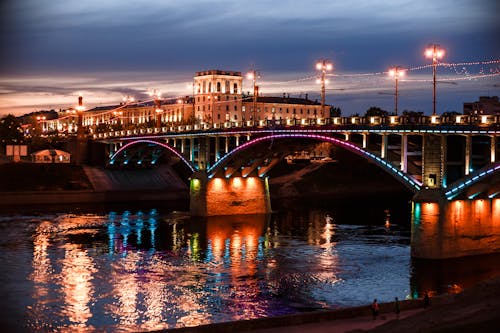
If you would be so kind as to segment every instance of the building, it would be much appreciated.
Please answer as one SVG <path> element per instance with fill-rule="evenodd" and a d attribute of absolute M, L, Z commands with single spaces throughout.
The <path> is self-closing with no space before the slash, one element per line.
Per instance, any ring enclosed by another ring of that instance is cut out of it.
<path fill-rule="evenodd" d="M 194 78 L 193 97 L 187 96 L 180 98 L 158 98 L 154 100 L 144 102 L 128 103 L 99 107 L 84 111 L 82 115 L 82 124 L 87 128 L 89 133 L 126 129 L 137 127 L 164 127 L 191 124 L 206 124 L 210 126 L 220 125 L 230 122 L 235 123 L 239 126 L 256 122 L 263 125 L 266 121 L 273 120 L 288 124 L 309 123 L 330 116 L 322 113 L 321 104 L 316 101 L 309 100 L 307 94 L 302 98 L 291 97 L 285 94 L 281 97 L 269 96 L 262 96 L 256 88 L 255 111 L 254 107 L 254 95 L 244 95 L 242 89 L 243 81 L 242 72 L 217 70 L 207 70 L 196 73 Z M 43 132 L 77 133 L 78 112 L 73 109 L 59 111 L 58 118 L 44 123 Z"/>
<path fill-rule="evenodd" d="M 463 113 L 466 115 L 500 115 L 500 104 L 498 96 L 491 96 L 493 97 L 485 96 L 480 96 L 479 101 L 473 102 L 463 103 Z"/>

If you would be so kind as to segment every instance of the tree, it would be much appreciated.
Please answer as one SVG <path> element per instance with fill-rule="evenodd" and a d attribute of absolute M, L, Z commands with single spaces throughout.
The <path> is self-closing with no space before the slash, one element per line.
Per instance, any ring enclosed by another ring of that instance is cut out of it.
<path fill-rule="evenodd" d="M 341 115 L 341 111 L 340 107 L 332 107 L 334 106 L 330 107 L 330 117 L 340 117 Z"/>
<path fill-rule="evenodd" d="M 18 119 L 14 116 L 9 114 L 0 120 L 0 139 L 2 144 L 19 144 L 24 143 L 24 136 L 23 131 L 21 127 L 21 124 Z"/>
<path fill-rule="evenodd" d="M 386 117 L 388 116 L 388 112 L 384 110 L 379 107 L 372 106 L 366 111 L 365 116 L 367 117 L 378 116 L 382 117 Z"/>

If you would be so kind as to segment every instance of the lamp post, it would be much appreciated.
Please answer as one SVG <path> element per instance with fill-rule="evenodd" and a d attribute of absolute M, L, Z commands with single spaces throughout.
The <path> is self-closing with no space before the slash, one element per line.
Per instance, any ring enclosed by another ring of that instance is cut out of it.
<path fill-rule="evenodd" d="M 320 72 L 320 76 L 316 82 L 321 83 L 321 107 L 322 117 L 324 117 L 325 113 L 325 91 L 326 83 L 328 83 L 329 82 L 325 79 L 326 73 L 327 71 L 331 71 L 333 69 L 333 65 L 330 61 L 326 59 L 321 59 L 323 60 L 319 60 L 316 64 L 316 69 Z"/>
<path fill-rule="evenodd" d="M 394 78 L 395 80 L 395 115 L 398 115 L 398 93 L 399 95 L 398 88 L 398 82 L 399 78 L 404 76 L 406 71 L 399 66 L 395 66 L 395 67 L 390 69 L 388 72 L 389 76 Z"/>
<path fill-rule="evenodd" d="M 79 138 L 83 138 L 84 133 L 83 128 L 83 111 L 85 110 L 85 106 L 83 106 L 83 96 L 80 94 L 78 98 L 78 104 L 75 108 L 77 112 L 78 116 L 77 131 L 77 137 Z"/>
<path fill-rule="evenodd" d="M 76 145 L 76 156 L 75 161 L 77 165 L 79 165 L 83 162 L 83 158 L 85 146 L 84 138 L 83 119 L 83 111 L 85 110 L 85 106 L 83 104 L 83 98 L 81 94 L 80 94 L 78 98 L 78 104 L 75 108 L 77 112 L 78 116 L 77 132 Z"/>
<path fill-rule="evenodd" d="M 163 111 L 160 106 L 161 106 L 161 100 L 160 102 L 161 93 L 159 90 L 155 89 L 153 89 L 153 90 L 149 92 L 149 95 L 153 97 L 155 106 L 155 111 L 156 127 L 159 128 L 161 127 L 161 114 Z"/>
<path fill-rule="evenodd" d="M 259 72 L 254 69 L 247 74 L 247 78 L 252 80 L 253 82 L 253 124 L 255 127 L 256 111 L 257 100 L 258 90 L 258 86 L 256 85 L 257 79 L 258 77 L 259 79 Z"/>
<path fill-rule="evenodd" d="M 181 104 L 181 116 L 177 117 L 177 120 L 180 121 L 182 119 L 184 119 L 184 105 L 185 103 L 184 98 L 180 98 L 182 99 L 178 99 L 177 102 L 179 104 Z"/>
<path fill-rule="evenodd" d="M 38 131 L 41 135 L 44 132 L 43 123 L 45 123 L 46 119 L 46 116 L 38 116 L 36 117 L 37 123 Z"/>
<path fill-rule="evenodd" d="M 425 54 L 426 58 L 428 58 L 432 59 L 433 75 L 433 115 L 436 115 L 436 76 L 438 59 L 439 59 L 443 58 L 445 53 L 444 49 L 440 48 L 440 46 L 436 44 L 432 44 L 430 47 L 425 50 Z"/>

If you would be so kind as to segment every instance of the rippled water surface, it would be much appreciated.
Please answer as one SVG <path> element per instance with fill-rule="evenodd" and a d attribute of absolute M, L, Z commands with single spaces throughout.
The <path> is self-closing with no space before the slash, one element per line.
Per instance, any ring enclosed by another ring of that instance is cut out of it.
<path fill-rule="evenodd" d="M 409 224 L 404 214 L 392 217 L 386 207 L 364 208 L 356 214 L 328 209 L 291 209 L 269 216 L 253 215 L 198 219 L 156 207 L 129 209 L 121 207 L 93 211 L 69 208 L 52 213 L 7 214 L 0 217 L 0 258 L 2 265 L 0 280 L 2 290 L 1 313 L 3 326 L 18 331 L 68 331 L 117 330 L 132 331 L 179 327 L 286 314 L 367 304 L 374 298 L 385 301 L 415 297 L 422 287 L 414 270 L 428 270 L 411 262 Z"/>

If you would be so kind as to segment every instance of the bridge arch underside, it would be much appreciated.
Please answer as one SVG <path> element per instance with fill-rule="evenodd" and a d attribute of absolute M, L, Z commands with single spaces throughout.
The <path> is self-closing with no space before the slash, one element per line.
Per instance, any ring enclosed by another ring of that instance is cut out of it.
<path fill-rule="evenodd" d="M 500 198 L 500 162 L 498 162 L 484 167 L 475 171 L 469 175 L 451 184 L 445 191 L 445 195 L 448 200 L 462 200 L 487 199 Z"/>
<path fill-rule="evenodd" d="M 124 145 L 111 156 L 108 163 L 108 168 L 124 168 L 128 169 L 147 168 L 152 168 L 161 164 L 166 164 L 170 166 L 180 175 L 182 179 L 188 179 L 189 177 L 195 170 L 192 164 L 180 153 L 170 146 L 164 143 L 151 140 L 139 140 L 137 141 L 132 141 Z"/>
<path fill-rule="evenodd" d="M 211 167 L 208 171 L 208 178 L 221 177 L 229 178 L 236 176 L 243 177 L 254 176 L 265 177 L 271 169 L 279 163 L 284 157 L 304 148 L 308 147 L 312 144 L 326 142 L 357 155 L 374 164 L 392 176 L 413 193 L 420 191 L 420 182 L 409 175 L 403 172 L 396 166 L 370 152 L 363 149 L 352 143 L 334 137 L 312 134 L 297 134 L 289 135 L 277 134 L 256 138 L 238 147 L 226 155 Z"/>

